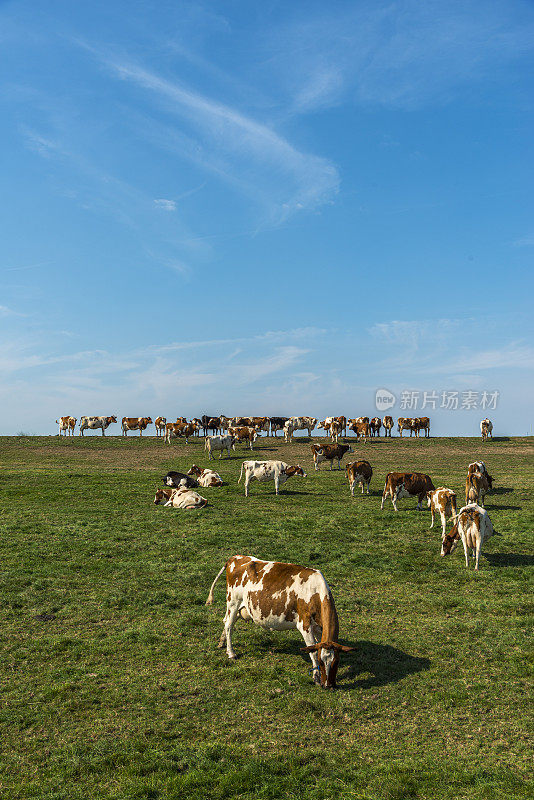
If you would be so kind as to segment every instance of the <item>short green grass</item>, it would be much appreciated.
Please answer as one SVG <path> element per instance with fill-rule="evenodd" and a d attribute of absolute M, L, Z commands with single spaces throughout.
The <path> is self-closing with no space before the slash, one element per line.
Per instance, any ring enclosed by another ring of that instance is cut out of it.
<path fill-rule="evenodd" d="M 61 441 L 54 437 L 17 437 L 0 439 L 1 551 L 1 626 L 0 793 L 2 800 L 36 798 L 50 800 L 146 798 L 276 798 L 398 800 L 405 798 L 524 798 L 532 796 L 528 706 L 530 637 L 532 629 L 533 438 L 482 442 L 478 439 L 384 439 L 357 446 L 351 459 L 365 457 L 373 464 L 372 495 L 351 497 L 342 472 L 314 471 L 307 438 L 289 446 L 272 439 L 258 441 L 254 456 L 300 463 L 309 471 L 307 479 L 292 479 L 277 498 L 271 484 L 252 484 L 248 500 L 237 482 L 241 461 L 251 455 L 244 449 L 215 464 L 228 484 L 219 489 L 201 490 L 211 505 L 200 512 L 182 512 L 153 506 L 154 488 L 168 469 L 207 464 L 202 440 L 168 446 L 153 438 L 85 436 Z M 319 567 L 332 587 L 340 618 L 340 640 L 358 649 L 342 659 L 337 692 L 325 692 L 312 685 L 308 657 L 296 632 L 271 633 L 241 622 L 234 630 L 235 663 L 216 647 L 224 613 L 224 585 L 221 579 L 211 609 L 204 605 L 212 579 L 228 557 L 236 552 Z M 436 484 L 456 489 L 461 504 L 467 463 L 483 457 L 496 483 L 486 505 L 498 534 L 484 547 L 480 571 L 466 570 L 461 547 L 449 558 L 440 558 L 440 527 L 429 532 L 430 512 L 416 512 L 414 500 L 401 500 L 397 515 L 389 504 L 380 512 L 380 494 L 387 471 L 411 469 L 428 472 Z"/>

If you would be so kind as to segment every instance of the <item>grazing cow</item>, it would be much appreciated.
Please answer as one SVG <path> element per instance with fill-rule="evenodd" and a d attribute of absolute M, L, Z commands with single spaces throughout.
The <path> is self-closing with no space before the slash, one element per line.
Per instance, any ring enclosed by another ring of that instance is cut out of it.
<path fill-rule="evenodd" d="M 156 429 L 156 437 L 165 436 L 165 428 L 167 421 L 165 417 L 159 416 L 155 420 L 154 424 Z"/>
<path fill-rule="evenodd" d="M 385 432 L 384 436 L 387 437 L 387 436 L 391 437 L 391 431 L 394 426 L 394 422 L 392 417 L 390 416 L 385 416 L 383 419 L 383 426 L 385 430 Z"/>
<path fill-rule="evenodd" d="M 73 436 L 76 423 L 77 419 L 73 417 L 69 416 L 62 416 L 59 420 L 55 420 L 59 427 L 58 436 L 62 436 L 62 431 L 64 436 Z"/>
<path fill-rule="evenodd" d="M 227 450 L 227 457 L 230 457 L 230 449 L 234 443 L 234 437 L 228 433 L 227 435 L 207 436 L 205 440 L 205 447 L 208 451 L 208 457 L 210 461 L 213 457 L 213 451 L 220 451 L 219 459 L 221 459 L 224 450 Z"/>
<path fill-rule="evenodd" d="M 331 465 L 330 469 L 333 470 L 333 462 L 336 458 L 338 462 L 338 469 L 341 470 L 340 463 L 345 454 L 354 452 L 350 444 L 337 444 L 329 443 L 324 445 L 314 444 L 310 444 L 316 472 L 319 470 L 319 464 L 325 461 L 329 460 Z"/>
<path fill-rule="evenodd" d="M 427 492 L 428 506 L 431 511 L 431 529 L 434 525 L 435 516 L 439 514 L 442 526 L 442 536 L 445 536 L 447 519 L 457 514 L 457 504 L 456 506 L 457 497 L 455 492 L 444 487 L 438 487 L 437 489 Z"/>
<path fill-rule="evenodd" d="M 465 496 L 465 501 L 466 505 L 473 503 L 479 503 L 480 506 L 484 507 L 484 499 L 489 490 L 489 483 L 486 475 L 479 472 L 472 472 L 466 477 Z"/>
<path fill-rule="evenodd" d="M 273 630 L 297 629 L 307 645 L 302 649 L 310 654 L 314 682 L 326 689 L 335 687 L 340 654 L 355 649 L 338 643 L 339 623 L 334 601 L 330 588 L 319 570 L 281 562 L 265 561 L 249 556 L 235 555 L 227 561 L 212 583 L 206 605 L 212 605 L 214 587 L 221 574 L 226 571 L 227 600 L 224 628 L 218 647 L 226 647 L 228 658 L 236 658 L 231 639 L 233 627 L 238 617 L 244 620 L 251 620 L 262 627 Z"/>
<path fill-rule="evenodd" d="M 303 469 L 298 465 L 291 466 L 282 461 L 270 460 L 265 461 L 245 461 L 242 463 L 240 475 L 238 482 L 239 484 L 244 473 L 244 484 L 245 496 L 248 496 L 248 488 L 251 481 L 256 480 L 263 482 L 273 480 L 274 482 L 276 495 L 279 495 L 279 487 L 287 481 L 291 476 L 307 477 Z"/>
<path fill-rule="evenodd" d="M 253 444 L 257 438 L 257 431 L 252 427 L 228 427 L 228 433 L 235 439 L 232 447 L 235 451 L 235 442 L 248 442 L 251 451 L 253 448 Z"/>
<path fill-rule="evenodd" d="M 148 424 L 152 424 L 152 419 L 149 417 L 134 418 L 130 418 L 122 417 L 122 435 L 126 437 L 129 430 L 139 430 L 140 436 L 142 435 L 142 431 L 147 429 Z"/>
<path fill-rule="evenodd" d="M 351 493 L 354 498 L 354 489 L 356 485 L 360 485 L 362 495 L 364 492 L 364 484 L 366 487 L 366 493 L 370 495 L 369 487 L 373 472 L 372 468 L 369 462 L 365 460 L 358 460 L 360 461 L 351 462 L 346 465 L 346 472 Z"/>
<path fill-rule="evenodd" d="M 379 437 L 380 433 L 380 429 L 382 425 L 382 420 L 378 417 L 374 417 L 376 418 L 371 419 L 369 424 L 370 428 L 370 433 L 371 437 Z"/>
<path fill-rule="evenodd" d="M 442 542 L 441 557 L 453 552 L 461 538 L 464 550 L 466 566 L 469 567 L 469 549 L 471 549 L 475 558 L 475 570 L 479 569 L 479 559 L 482 545 L 494 532 L 493 526 L 487 512 L 477 504 L 473 503 L 465 506 L 461 509 L 449 534 L 444 535 Z"/>
<path fill-rule="evenodd" d="M 213 470 L 206 468 L 201 468 L 194 464 L 189 470 L 187 474 L 197 476 L 199 485 L 204 488 L 223 486 L 223 481 L 220 475 Z"/>
<path fill-rule="evenodd" d="M 193 490 L 183 487 L 170 489 L 166 488 L 161 489 L 156 486 L 156 492 L 154 500 L 154 504 L 159 504 L 163 502 L 165 507 L 172 507 L 184 510 L 192 510 L 204 507 L 208 504 L 208 501 Z"/>
<path fill-rule="evenodd" d="M 421 473 L 405 473 L 391 472 L 386 477 L 382 498 L 381 509 L 382 511 L 387 496 L 390 496 L 395 511 L 398 511 L 396 501 L 404 497 L 418 496 L 417 510 L 421 510 L 422 506 L 422 502 L 427 492 L 436 489 L 431 479 L 428 475 Z"/>
<path fill-rule="evenodd" d="M 190 475 L 175 471 L 169 471 L 163 479 L 163 483 L 167 486 L 173 488 L 197 488 L 199 484 L 198 480 Z"/>
<path fill-rule="evenodd" d="M 487 418 L 486 418 L 480 422 L 480 428 L 483 442 L 489 438 L 492 438 L 493 425 L 491 421 Z"/>
<path fill-rule="evenodd" d="M 358 441 L 361 440 L 365 441 L 370 435 L 370 425 L 369 421 L 365 422 L 366 421 L 351 420 L 349 423 L 348 429 L 353 431 L 356 435 Z"/>
<path fill-rule="evenodd" d="M 468 475 L 478 472 L 485 476 L 488 482 L 490 490 L 493 488 L 493 478 L 488 472 L 485 463 L 482 461 L 477 461 L 468 465 Z"/>
<path fill-rule="evenodd" d="M 185 437 L 186 444 L 188 443 L 188 439 L 194 434 L 197 429 L 196 425 L 189 423 L 177 422 L 175 423 L 167 423 L 165 427 L 165 436 L 164 441 L 170 444 L 171 442 L 171 438 L 176 438 Z"/>
<path fill-rule="evenodd" d="M 278 431 L 283 431 L 285 424 L 289 419 L 285 417 L 270 417 L 271 434 L 276 438 Z"/>
<path fill-rule="evenodd" d="M 83 436 L 85 430 L 90 429 L 92 430 L 101 429 L 102 433 L 102 436 L 105 436 L 105 431 L 111 423 L 116 423 L 117 419 L 115 415 L 110 416 L 82 416 L 80 419 L 80 423 L 79 427 L 81 436 Z"/>

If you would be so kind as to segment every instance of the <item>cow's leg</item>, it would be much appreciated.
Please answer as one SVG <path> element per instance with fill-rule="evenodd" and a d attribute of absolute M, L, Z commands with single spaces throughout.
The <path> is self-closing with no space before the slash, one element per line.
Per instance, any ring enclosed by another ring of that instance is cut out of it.
<path fill-rule="evenodd" d="M 366 492 L 369 496 L 370 492 L 369 490 L 370 482 L 371 481 L 368 481 L 366 485 Z"/>
<path fill-rule="evenodd" d="M 442 528 L 442 537 L 444 537 L 446 533 L 446 520 L 447 518 L 445 513 L 444 512 L 440 512 Z"/>
<path fill-rule="evenodd" d="M 387 497 L 387 494 L 386 487 L 384 487 L 381 504 L 381 510 L 383 510 L 386 497 Z"/>
<path fill-rule="evenodd" d="M 225 619 L 223 636 L 222 634 L 219 646 L 223 646 L 226 639 L 226 646 L 227 654 L 229 659 L 235 659 L 236 656 L 232 646 L 231 638 L 232 630 L 238 615 L 240 604 L 235 601 L 232 605 L 228 604 Z"/>
<path fill-rule="evenodd" d="M 250 482 L 250 473 L 246 470 L 245 476 L 244 487 L 245 493 L 245 497 L 248 497 L 248 489 Z"/>
<path fill-rule="evenodd" d="M 392 503 L 396 512 L 398 511 L 397 505 L 396 502 L 398 498 L 399 492 L 397 488 L 391 495 L 391 497 Z"/>
<path fill-rule="evenodd" d="M 431 505 L 431 523 L 430 528 L 431 530 L 434 526 L 435 511 L 433 505 Z M 443 520 L 443 517 L 442 518 Z"/>
<path fill-rule="evenodd" d="M 481 537 L 476 540 L 476 544 L 475 565 L 475 570 L 479 570 L 479 560 L 481 549 L 482 541 Z"/>
<path fill-rule="evenodd" d="M 416 507 L 417 510 L 422 510 L 422 502 L 425 496 L 425 493 L 423 492 L 418 495 L 418 503 Z"/>
<path fill-rule="evenodd" d="M 317 644 L 316 639 L 312 631 L 312 624 L 311 621 L 307 631 L 301 623 L 297 627 L 302 636 L 307 647 Z M 312 662 L 313 680 L 314 683 L 320 685 L 321 681 L 320 676 L 319 660 L 317 651 L 314 650 L 309 653 L 310 658 Z"/>
<path fill-rule="evenodd" d="M 354 481 L 350 481 L 349 484 L 352 498 L 353 496 L 354 498 L 354 491 L 355 483 Z"/>
<path fill-rule="evenodd" d="M 102 434 L 102 436 L 105 436 L 105 431 L 103 427 L 101 428 Z"/>
<path fill-rule="evenodd" d="M 466 540 L 464 536 L 462 536 L 462 542 L 464 550 L 465 560 L 466 567 L 469 567 L 469 548 L 467 544 Z"/>

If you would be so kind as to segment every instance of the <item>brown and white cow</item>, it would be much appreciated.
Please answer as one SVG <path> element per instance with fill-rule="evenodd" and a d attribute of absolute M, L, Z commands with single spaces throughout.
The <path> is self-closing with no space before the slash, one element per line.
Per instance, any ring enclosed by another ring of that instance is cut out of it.
<path fill-rule="evenodd" d="M 435 487 L 430 477 L 426 474 L 414 472 L 410 473 L 391 472 L 386 477 L 381 504 L 382 511 L 386 499 L 389 494 L 395 511 L 398 511 L 397 504 L 397 500 L 406 497 L 418 497 L 417 511 L 422 509 L 422 502 L 428 492 L 435 489 Z"/>
<path fill-rule="evenodd" d="M 488 482 L 490 490 L 493 488 L 493 477 L 489 473 L 484 461 L 476 461 L 468 465 L 468 475 L 478 472 L 485 476 Z"/>
<path fill-rule="evenodd" d="M 413 422 L 414 422 L 413 418 L 409 418 L 399 417 L 397 422 L 399 435 L 400 435 L 402 439 L 402 432 L 405 430 L 410 430 L 411 434 L 413 430 Z"/>
<path fill-rule="evenodd" d="M 166 423 L 164 441 L 170 444 L 171 442 L 171 438 L 179 438 L 184 437 L 187 445 L 189 437 L 193 436 L 197 429 L 197 426 L 191 423 L 175 422 L 177 423 Z"/>
<path fill-rule="evenodd" d="M 482 436 L 482 440 L 484 441 L 489 438 L 492 438 L 493 425 L 489 418 L 486 418 L 480 422 L 480 428 Z"/>
<path fill-rule="evenodd" d="M 207 499 L 203 497 L 193 490 L 185 487 L 177 488 L 165 488 L 161 489 L 156 486 L 156 492 L 154 500 L 154 504 L 158 504 L 163 503 L 165 507 L 172 507 L 184 510 L 192 510 L 205 507 L 208 503 Z"/>
<path fill-rule="evenodd" d="M 436 514 L 440 516 L 442 527 L 442 536 L 445 536 L 446 530 L 446 523 L 447 519 L 457 514 L 457 497 L 455 492 L 445 487 L 438 487 L 437 489 L 427 492 L 428 506 L 431 511 L 431 524 L 430 528 L 433 528 Z"/>
<path fill-rule="evenodd" d="M 392 417 L 390 416 L 385 416 L 382 421 L 383 426 L 385 431 L 384 436 L 387 437 L 387 436 L 391 437 L 391 431 L 394 426 L 394 422 Z"/>
<path fill-rule="evenodd" d="M 167 421 L 165 417 L 159 416 L 155 419 L 154 423 L 156 430 L 156 437 L 165 436 L 165 428 Z"/>
<path fill-rule="evenodd" d="M 416 437 L 419 437 L 419 433 L 422 429 L 425 433 L 425 437 L 429 439 L 430 433 L 430 419 L 427 417 L 419 417 L 414 419 L 410 435 L 412 435 L 412 431 L 416 433 Z"/>
<path fill-rule="evenodd" d="M 482 545 L 494 532 L 493 526 L 487 512 L 477 504 L 473 503 L 465 506 L 460 510 L 455 523 L 450 533 L 445 535 L 442 541 L 441 556 L 449 555 L 456 548 L 458 541 L 462 540 L 464 551 L 466 567 L 469 567 L 469 550 L 472 550 L 475 561 L 475 570 L 479 569 L 479 559 Z"/>
<path fill-rule="evenodd" d="M 342 433 L 346 436 L 347 420 L 345 416 L 338 416 L 336 417 L 328 417 L 316 427 L 319 429 L 323 428 L 329 431 L 331 438 L 336 442 L 338 435 Z"/>
<path fill-rule="evenodd" d="M 110 416 L 83 416 L 80 418 L 79 433 L 82 437 L 85 430 L 91 429 L 92 430 L 101 429 L 102 433 L 102 436 L 105 436 L 105 431 L 110 424 L 118 422 L 117 421 L 116 415 Z"/>
<path fill-rule="evenodd" d="M 65 435 L 73 436 L 76 423 L 77 419 L 73 417 L 69 416 L 62 416 L 59 420 L 55 420 L 59 427 L 58 436 Z"/>
<path fill-rule="evenodd" d="M 367 494 L 370 494 L 369 487 L 373 472 L 372 468 L 369 462 L 365 460 L 358 460 L 360 461 L 351 462 L 346 465 L 346 472 L 351 493 L 354 498 L 354 489 L 356 485 L 360 485 L 363 494 L 365 484 Z"/>
<path fill-rule="evenodd" d="M 379 437 L 380 433 L 380 429 L 382 425 L 382 420 L 378 417 L 376 417 L 371 419 L 369 424 L 370 428 L 370 433 L 371 437 Z"/>
<path fill-rule="evenodd" d="M 298 430 L 307 430 L 310 438 L 317 424 L 317 418 L 309 417 L 290 417 L 284 425 L 284 433 L 285 441 L 288 442 L 292 441 L 294 432 Z"/>
<path fill-rule="evenodd" d="M 249 556 L 235 555 L 228 560 L 212 583 L 206 605 L 212 605 L 214 588 L 221 575 L 226 571 L 226 596 L 227 600 L 223 631 L 218 646 L 222 648 L 226 644 L 227 658 L 232 659 L 236 658 L 231 639 L 233 627 L 237 619 L 250 620 L 262 627 L 272 630 L 296 629 L 302 634 L 306 647 L 302 649 L 310 654 L 314 684 L 319 684 L 324 688 L 335 688 L 340 654 L 355 649 L 338 643 L 339 623 L 334 601 L 330 588 L 319 570 L 282 562 L 265 561 Z"/>
<path fill-rule="evenodd" d="M 139 430 L 140 436 L 142 435 L 142 431 L 147 429 L 148 424 L 152 424 L 152 419 L 149 417 L 131 418 L 123 417 L 121 425 L 122 425 L 122 435 L 126 437 L 128 431 Z"/>
<path fill-rule="evenodd" d="M 330 469 L 333 470 L 333 461 L 338 460 L 338 469 L 341 469 L 340 463 L 342 458 L 348 453 L 352 453 L 354 452 L 350 444 L 341 444 L 335 443 L 317 444 L 311 443 L 311 450 L 316 471 L 320 470 L 318 465 L 324 461 L 330 461 Z"/>
<path fill-rule="evenodd" d="M 489 491 L 490 487 L 486 475 L 479 472 L 472 472 L 466 477 L 465 494 L 465 504 L 477 503 L 484 508 L 484 502 L 485 496 Z"/>
<path fill-rule="evenodd" d="M 228 427 L 228 434 L 235 438 L 232 447 L 235 451 L 235 446 L 236 442 L 248 442 L 250 450 L 253 450 L 253 444 L 256 440 L 258 435 L 256 429 L 253 427 L 243 427 Z"/>
<path fill-rule="evenodd" d="M 365 441 L 370 435 L 370 425 L 369 421 L 350 420 L 349 423 L 348 428 L 356 434 L 357 439 Z"/>
<path fill-rule="evenodd" d="M 262 431 L 268 434 L 270 430 L 270 419 L 267 417 L 252 417 L 252 425 L 256 430 L 258 432 Z"/>
<path fill-rule="evenodd" d="M 239 484 L 244 474 L 244 484 L 245 496 L 248 496 L 248 489 L 251 481 L 256 480 L 260 482 L 274 481 L 276 495 L 279 495 L 279 487 L 285 483 L 289 478 L 294 476 L 301 477 L 308 477 L 303 469 L 298 465 L 289 465 L 282 461 L 273 460 L 259 461 L 254 461 L 250 460 L 242 463 L 240 475 L 238 482 Z"/>
<path fill-rule="evenodd" d="M 220 475 L 213 470 L 206 468 L 201 468 L 194 464 L 189 470 L 187 474 L 191 476 L 196 476 L 200 486 L 204 488 L 218 487 L 223 485 L 223 481 Z"/>

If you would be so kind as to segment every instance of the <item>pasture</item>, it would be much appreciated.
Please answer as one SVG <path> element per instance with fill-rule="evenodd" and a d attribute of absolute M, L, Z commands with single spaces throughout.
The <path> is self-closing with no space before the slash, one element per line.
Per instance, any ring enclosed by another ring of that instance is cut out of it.
<path fill-rule="evenodd" d="M 228 483 L 219 489 L 199 489 L 211 504 L 199 512 L 181 512 L 153 505 L 154 490 L 167 470 L 208 464 L 201 439 L 166 445 L 152 437 L 14 437 L 0 439 L 1 472 L 1 759 L 0 792 L 2 800 L 226 798 L 363 799 L 442 798 L 530 798 L 532 742 L 527 710 L 532 622 L 533 439 L 380 439 L 357 445 L 345 461 L 366 458 L 373 464 L 372 494 L 351 498 L 344 472 L 314 469 L 307 436 L 285 446 L 280 439 L 258 439 L 253 453 L 238 446 L 231 458 L 210 463 Z M 231 663 L 217 646 L 225 610 L 224 583 L 217 585 L 213 607 L 204 606 L 211 582 L 227 558 L 237 552 L 321 568 L 332 589 L 340 618 L 340 642 L 358 649 L 342 658 L 335 693 L 313 687 L 301 636 L 295 632 L 270 633 L 238 620 L 232 641 L 239 659 Z M 381 513 L 380 496 L 388 470 L 420 470 L 456 492 L 461 507 L 468 462 L 482 458 L 496 482 L 485 504 L 498 534 L 484 546 L 480 572 L 465 568 L 461 544 L 452 556 L 440 559 L 440 524 L 430 532 L 430 511 L 415 511 L 416 499 L 401 500 L 396 515 L 389 500 Z M 276 498 L 273 484 L 251 484 L 248 500 L 237 480 L 242 460 L 250 458 L 278 458 L 304 467 L 309 477 L 289 479 Z"/>

